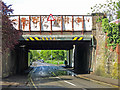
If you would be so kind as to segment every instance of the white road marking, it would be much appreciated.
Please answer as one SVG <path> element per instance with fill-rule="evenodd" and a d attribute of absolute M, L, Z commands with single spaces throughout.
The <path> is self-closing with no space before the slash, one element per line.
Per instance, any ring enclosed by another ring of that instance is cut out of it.
<path fill-rule="evenodd" d="M 71 85 L 76 86 L 76 85 L 70 82 L 66 81 L 63 81 Z"/>
<path fill-rule="evenodd" d="M 61 79 L 60 77 L 56 77 L 56 78 Z"/>
<path fill-rule="evenodd" d="M 82 88 L 80 89 L 85 90 L 86 90 L 88 89 Z"/>
<path fill-rule="evenodd" d="M 70 82 L 64 80 L 64 82 L 74 86 L 76 86 L 76 85 Z M 61 78 L 59 77 L 55 77 L 57 78 L 61 80 Z"/>

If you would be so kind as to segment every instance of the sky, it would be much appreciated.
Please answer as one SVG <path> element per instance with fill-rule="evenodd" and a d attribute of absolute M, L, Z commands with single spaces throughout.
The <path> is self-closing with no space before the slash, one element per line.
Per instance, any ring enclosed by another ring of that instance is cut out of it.
<path fill-rule="evenodd" d="M 95 5 L 95 4 L 99 4 L 102 3 L 100 4 L 106 3 L 106 0 L 3 0 L 7 5 L 12 4 L 12 8 L 14 9 L 14 14 L 17 15 L 47 15 L 51 14 L 56 15 L 88 15 L 86 14 L 91 13 L 91 7 Z"/>

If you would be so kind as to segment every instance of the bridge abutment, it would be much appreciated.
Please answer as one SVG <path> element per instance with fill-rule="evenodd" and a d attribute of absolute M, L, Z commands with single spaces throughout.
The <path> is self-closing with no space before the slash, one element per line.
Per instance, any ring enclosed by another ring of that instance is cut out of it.
<path fill-rule="evenodd" d="M 4 78 L 14 74 L 16 74 L 17 68 L 17 61 L 18 63 L 17 58 L 17 53 L 18 53 L 16 48 L 14 48 L 14 50 L 9 49 L 4 53 L 2 53 L 2 78 Z"/>
<path fill-rule="evenodd" d="M 89 66 L 90 62 L 90 58 L 91 60 L 90 55 L 91 51 L 90 53 L 90 47 L 89 43 L 86 44 L 80 44 L 75 46 L 75 54 L 73 55 L 75 55 L 74 59 L 75 57 L 74 66 L 74 71 L 77 73 L 82 74 L 86 74 L 90 72 L 90 66 L 89 68 L 90 64 Z"/>
<path fill-rule="evenodd" d="M 18 52 L 17 61 L 18 59 L 17 66 L 18 64 L 17 69 L 17 73 L 19 74 L 24 73 L 22 72 L 28 68 L 28 50 L 27 49 L 23 47 L 19 47 L 18 51 L 17 49 Z"/>

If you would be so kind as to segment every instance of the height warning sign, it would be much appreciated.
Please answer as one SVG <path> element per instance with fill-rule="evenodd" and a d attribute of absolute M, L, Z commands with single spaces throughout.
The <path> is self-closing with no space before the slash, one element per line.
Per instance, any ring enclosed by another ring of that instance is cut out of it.
<path fill-rule="evenodd" d="M 52 14 L 50 14 L 47 20 L 48 21 L 55 21 L 55 20 Z"/>

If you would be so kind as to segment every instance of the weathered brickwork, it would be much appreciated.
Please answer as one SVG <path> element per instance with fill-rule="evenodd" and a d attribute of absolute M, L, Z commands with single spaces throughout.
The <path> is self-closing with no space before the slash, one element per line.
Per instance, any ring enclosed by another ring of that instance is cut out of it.
<path fill-rule="evenodd" d="M 96 24 L 96 31 L 97 32 L 93 33 L 96 40 L 96 45 L 94 63 L 94 68 L 93 66 L 94 70 L 94 74 L 106 77 L 108 77 L 116 79 L 118 78 L 118 69 L 119 71 L 118 66 L 118 53 L 117 55 L 116 50 L 112 51 L 111 52 L 110 47 L 106 47 L 106 41 L 107 37 L 106 35 L 102 30 L 101 22 L 97 23 Z"/>
<path fill-rule="evenodd" d="M 2 75 L 3 79 L 5 77 L 7 77 L 11 75 L 15 74 L 16 70 L 16 62 L 17 64 L 16 58 L 16 54 L 15 50 L 12 50 L 8 49 L 5 54 L 4 52 L 2 58 L 3 56 L 2 60 L 3 58 L 2 63 Z"/>

